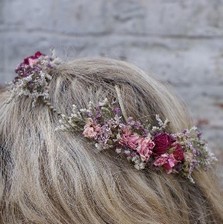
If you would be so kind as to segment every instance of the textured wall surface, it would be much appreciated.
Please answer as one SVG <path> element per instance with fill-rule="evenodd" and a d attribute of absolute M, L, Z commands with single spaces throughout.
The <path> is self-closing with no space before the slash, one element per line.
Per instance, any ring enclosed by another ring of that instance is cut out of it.
<path fill-rule="evenodd" d="M 13 70 L 21 59 L 37 50 L 49 53 L 49 48 L 53 47 L 57 49 L 58 54 L 64 58 L 68 58 L 88 56 L 107 56 L 132 62 L 144 70 L 153 72 L 157 78 L 172 85 L 175 90 L 187 103 L 193 117 L 199 124 L 214 147 L 223 148 L 222 140 L 223 136 L 223 0 L 100 0 L 4 0 L 0 0 L 0 84 L 10 80 L 14 75 Z"/>

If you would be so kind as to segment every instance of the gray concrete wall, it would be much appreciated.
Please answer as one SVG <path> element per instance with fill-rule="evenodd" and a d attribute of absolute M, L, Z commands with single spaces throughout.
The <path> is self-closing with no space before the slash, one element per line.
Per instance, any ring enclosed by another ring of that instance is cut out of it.
<path fill-rule="evenodd" d="M 13 71 L 16 65 L 26 56 L 38 50 L 49 53 L 49 48 L 53 47 L 57 49 L 58 54 L 64 58 L 68 58 L 88 56 L 107 56 L 132 62 L 144 70 L 153 72 L 157 78 L 171 84 L 175 90 L 187 103 L 193 117 L 201 126 L 206 136 L 214 147 L 223 148 L 222 140 L 223 136 L 223 0 L 91 0 L 0 0 L 0 83 L 11 80 L 14 75 Z"/>

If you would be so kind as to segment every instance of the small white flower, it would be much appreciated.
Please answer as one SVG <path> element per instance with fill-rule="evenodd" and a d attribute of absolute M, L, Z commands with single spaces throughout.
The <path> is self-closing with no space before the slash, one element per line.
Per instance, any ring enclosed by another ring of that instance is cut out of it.
<path fill-rule="evenodd" d="M 99 102 L 99 106 L 104 106 L 108 104 L 108 99 L 106 97 L 103 101 Z"/>
<path fill-rule="evenodd" d="M 120 148 L 116 148 L 115 152 L 116 150 L 116 153 L 120 154 L 122 151 L 122 149 Z"/>
<path fill-rule="evenodd" d="M 101 145 L 99 143 L 95 143 L 95 147 L 100 151 L 103 149 Z"/>
<path fill-rule="evenodd" d="M 84 113 L 88 111 L 88 110 L 84 108 L 85 109 L 80 109 L 80 112 Z"/>
<path fill-rule="evenodd" d="M 135 155 L 137 156 L 132 157 L 132 162 L 137 163 L 141 162 L 140 161 L 139 156 Z"/>
<path fill-rule="evenodd" d="M 140 168 L 139 164 L 135 164 L 134 167 L 138 170 L 140 170 Z"/>
<path fill-rule="evenodd" d="M 141 162 L 137 163 L 133 166 L 138 170 L 146 169 L 145 168 L 145 163 Z"/>
<path fill-rule="evenodd" d="M 129 150 L 125 150 L 124 152 L 126 155 L 130 155 L 130 151 Z"/>
<path fill-rule="evenodd" d="M 77 118 L 79 116 L 75 113 L 72 113 L 71 116 L 73 118 Z"/>

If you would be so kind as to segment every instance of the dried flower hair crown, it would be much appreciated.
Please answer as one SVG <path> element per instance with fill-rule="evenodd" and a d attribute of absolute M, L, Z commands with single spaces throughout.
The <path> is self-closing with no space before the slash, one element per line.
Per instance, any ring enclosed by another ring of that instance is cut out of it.
<path fill-rule="evenodd" d="M 116 86 L 118 102 L 109 102 L 106 98 L 95 106 L 91 101 L 87 108 L 79 109 L 73 104 L 72 114 L 68 116 L 58 113 L 61 117 L 57 131 L 69 131 L 80 134 L 85 138 L 94 143 L 95 147 L 100 150 L 114 150 L 117 154 L 125 156 L 133 165 L 136 169 L 141 170 L 147 168 L 163 171 L 169 174 L 173 173 L 178 174 L 187 178 L 193 183 L 192 172 L 196 169 L 207 169 L 216 159 L 212 153 L 208 150 L 206 142 L 201 138 L 201 134 L 196 127 L 191 128 L 178 133 L 169 133 L 167 130 L 168 120 L 162 121 L 158 115 L 156 115 L 157 126 L 153 126 L 146 122 L 142 123 L 139 121 L 127 116 L 121 98 L 119 88 Z M 13 94 L 17 93 L 18 96 L 25 95 L 31 97 L 35 103 L 38 98 L 41 98 L 43 103 L 50 107 L 50 109 L 56 112 L 54 108 L 49 102 L 48 86 L 52 77 L 49 73 L 50 70 L 62 62 L 53 55 L 50 58 L 37 51 L 36 54 L 27 58 L 20 64 L 16 70 L 17 76 L 12 85 Z"/>
<path fill-rule="evenodd" d="M 115 150 L 118 154 L 123 155 L 132 163 L 136 169 L 141 170 L 147 168 L 158 170 L 162 170 L 167 173 L 176 173 L 188 178 L 192 182 L 194 182 L 192 176 L 193 170 L 201 168 L 204 169 L 208 168 L 216 159 L 213 154 L 209 152 L 206 143 L 201 138 L 201 134 L 196 127 L 191 128 L 190 130 L 186 129 L 182 132 L 176 133 L 170 133 L 166 131 L 169 123 L 168 120 L 162 121 L 158 115 L 156 115 L 157 126 L 151 126 L 148 121 L 143 123 L 130 117 L 128 117 L 126 121 L 119 106 L 116 102 L 111 103 L 106 99 L 95 107 L 90 101 L 88 108 L 78 110 L 74 104 L 71 116 L 62 115 L 62 119 L 59 120 L 60 125 L 56 130 L 71 131 L 75 133 L 81 133 L 83 137 L 87 138 L 94 143 L 96 148 L 100 150 Z"/>

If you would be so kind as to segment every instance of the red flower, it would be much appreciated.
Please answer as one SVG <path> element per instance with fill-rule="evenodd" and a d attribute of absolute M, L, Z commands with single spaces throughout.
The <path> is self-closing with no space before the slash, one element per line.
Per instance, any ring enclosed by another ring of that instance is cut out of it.
<path fill-rule="evenodd" d="M 179 144 L 180 143 L 176 144 L 175 148 L 176 147 L 173 153 L 175 159 L 179 161 L 182 161 L 184 158 L 184 152 L 181 145 Z"/>
<path fill-rule="evenodd" d="M 169 134 L 165 133 L 160 133 L 155 136 L 154 140 L 153 140 L 155 144 L 154 153 L 157 153 L 155 154 L 160 155 L 166 153 L 166 151 L 170 148 L 171 144 L 175 141 Z"/>
<path fill-rule="evenodd" d="M 168 174 L 172 172 L 172 168 L 170 164 L 169 163 L 165 163 L 163 166 L 163 167 Z"/>
<path fill-rule="evenodd" d="M 45 56 L 39 51 L 38 51 L 32 56 L 30 56 L 24 59 L 23 64 L 28 65 L 30 65 L 30 61 L 35 60 L 42 56 Z"/>
<path fill-rule="evenodd" d="M 39 51 L 38 50 L 35 54 L 35 59 L 40 58 L 38 57 L 43 56 L 43 54 Z"/>

